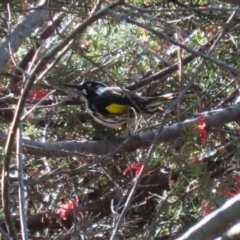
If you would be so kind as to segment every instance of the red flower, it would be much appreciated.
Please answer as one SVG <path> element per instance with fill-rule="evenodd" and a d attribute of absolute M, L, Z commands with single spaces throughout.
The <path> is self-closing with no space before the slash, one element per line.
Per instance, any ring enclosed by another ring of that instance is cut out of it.
<path fill-rule="evenodd" d="M 230 190 L 228 189 L 223 191 L 222 193 L 229 196 L 235 196 L 239 194 L 240 194 L 240 186 L 239 177 L 235 175 L 233 175 L 232 178 L 234 182 L 235 182 L 237 186 L 237 190 L 235 191 Z"/>
<path fill-rule="evenodd" d="M 76 210 L 76 208 L 78 205 L 78 199 L 75 199 L 65 204 L 61 205 L 59 209 L 58 208 L 57 212 L 59 215 L 61 219 L 66 220 L 67 220 L 67 217 L 70 212 L 74 213 L 78 219 L 79 218 L 81 217 L 81 213 Z"/>
<path fill-rule="evenodd" d="M 134 64 L 131 64 L 128 69 L 128 72 L 131 72 L 134 68 L 135 67 Z"/>
<path fill-rule="evenodd" d="M 139 176 L 141 168 L 142 168 L 143 164 L 140 162 L 138 163 L 136 163 L 132 164 L 124 170 L 123 175 L 126 175 L 128 171 L 132 171 L 131 170 L 135 171 L 135 177 Z M 148 168 L 146 166 L 145 171 L 147 172 L 148 176 L 150 176 L 150 172 Z"/>
<path fill-rule="evenodd" d="M 239 193 L 236 193 L 230 190 L 224 190 L 222 193 L 229 196 L 235 196 Z"/>
<path fill-rule="evenodd" d="M 199 119 L 199 126 L 198 124 L 197 129 L 200 135 L 201 139 L 202 145 L 205 145 L 206 143 L 207 138 L 208 134 L 205 128 L 206 128 L 205 116 L 201 113 Z"/>
<path fill-rule="evenodd" d="M 35 100 L 35 99 L 39 100 L 45 97 L 49 92 L 50 91 L 46 91 L 38 89 L 36 90 L 34 90 L 29 93 L 28 99 L 30 99 Z"/>
<path fill-rule="evenodd" d="M 200 209 L 203 213 L 203 217 L 204 216 L 208 215 L 211 211 L 212 209 L 211 210 L 211 205 L 209 201 L 205 200 L 203 200 L 202 204 L 200 208 Z"/>

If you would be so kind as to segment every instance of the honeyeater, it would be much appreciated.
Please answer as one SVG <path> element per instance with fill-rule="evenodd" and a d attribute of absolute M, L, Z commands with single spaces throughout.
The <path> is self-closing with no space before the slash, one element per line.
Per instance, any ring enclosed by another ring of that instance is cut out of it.
<path fill-rule="evenodd" d="M 134 128 L 138 125 L 139 119 L 143 116 L 147 115 L 151 115 L 159 111 L 161 105 L 165 102 L 175 98 L 178 96 L 178 93 L 167 93 L 146 97 L 140 96 L 133 92 L 123 88 L 117 87 L 110 87 L 104 84 L 98 82 L 88 81 L 80 85 L 78 84 L 66 84 L 66 86 L 79 90 L 82 94 L 85 100 L 87 110 L 95 121 L 107 127 L 116 129 L 126 127 L 130 128 Z"/>

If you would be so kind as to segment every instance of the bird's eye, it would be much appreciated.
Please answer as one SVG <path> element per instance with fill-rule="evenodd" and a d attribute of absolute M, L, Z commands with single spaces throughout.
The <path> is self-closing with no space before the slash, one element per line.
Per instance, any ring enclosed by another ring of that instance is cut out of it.
<path fill-rule="evenodd" d="M 93 85 L 90 83 L 88 83 L 87 86 L 90 87 Z"/>

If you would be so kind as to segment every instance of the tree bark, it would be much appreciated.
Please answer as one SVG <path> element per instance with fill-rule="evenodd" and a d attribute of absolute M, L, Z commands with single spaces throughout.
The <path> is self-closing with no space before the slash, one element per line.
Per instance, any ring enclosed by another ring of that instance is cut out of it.
<path fill-rule="evenodd" d="M 36 10 L 31 11 L 23 20 L 16 25 L 16 27 L 12 28 L 12 30 L 0 43 L 0 50 L 1 54 L 0 61 L 0 71 L 3 71 L 2 70 L 9 60 L 10 59 L 10 55 L 9 46 L 11 49 L 11 53 L 15 53 L 21 45 L 26 39 L 28 37 L 34 32 L 38 25 L 42 23 L 49 12 L 47 8 L 46 0 L 42 0 L 40 3 L 39 7 L 36 8 Z"/>

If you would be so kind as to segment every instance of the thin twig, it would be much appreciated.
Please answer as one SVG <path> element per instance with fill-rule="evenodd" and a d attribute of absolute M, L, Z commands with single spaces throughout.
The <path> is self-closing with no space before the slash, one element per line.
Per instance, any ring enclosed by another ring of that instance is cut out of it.
<path fill-rule="evenodd" d="M 50 92 L 45 96 L 38 102 L 36 103 L 38 104 L 36 104 L 28 111 L 21 117 L 21 121 L 24 121 L 27 117 L 27 116 L 33 112 L 42 102 L 55 92 L 57 91 L 55 89 Z"/>
<path fill-rule="evenodd" d="M 118 230 L 121 226 L 127 211 L 131 203 L 131 201 L 137 188 L 141 178 L 141 176 L 144 170 L 151 158 L 154 152 L 157 145 L 157 141 L 158 137 L 162 131 L 167 119 L 167 117 L 171 110 L 175 108 L 176 104 L 183 98 L 184 94 L 188 91 L 196 78 L 196 76 L 194 76 L 188 83 L 186 87 L 179 96 L 169 107 L 165 112 L 163 116 L 163 119 L 160 127 L 149 150 L 147 157 L 134 184 L 125 203 L 125 205 L 120 216 L 118 221 L 112 233 L 110 240 L 115 240 L 117 237 Z M 217 44 L 226 32 L 227 31 L 223 31 L 219 36 L 215 43 L 212 46 L 208 52 L 208 54 L 214 50 Z M 233 12 L 227 22 L 229 24 L 230 22 L 234 17 L 236 13 L 237 12 Z M 203 60 L 197 72 L 199 73 L 201 68 L 203 67 L 203 63 L 204 61 Z"/>
<path fill-rule="evenodd" d="M 21 94 L 20 99 L 17 105 L 16 110 L 13 121 L 10 128 L 9 133 L 5 147 L 5 154 L 3 162 L 2 179 L 2 196 L 3 212 L 5 216 L 5 220 L 7 228 L 14 240 L 17 239 L 16 236 L 11 216 L 10 206 L 9 191 L 9 170 L 11 158 L 12 151 L 14 144 L 15 137 L 18 126 L 26 100 L 30 90 L 32 87 L 37 74 L 43 69 L 45 68 L 45 63 L 48 62 L 55 56 L 78 35 L 82 33 L 89 26 L 107 13 L 108 9 L 116 6 L 123 3 L 123 1 L 119 0 L 98 11 L 92 16 L 87 19 L 83 22 L 78 25 L 74 31 L 53 49 L 40 60 L 31 73 L 25 84 L 24 88 Z M 44 71 L 41 76 L 42 78 L 48 71 Z"/>
<path fill-rule="evenodd" d="M 3 165 L 2 176 L 2 198 L 3 210 L 5 217 L 7 229 L 9 233 L 14 240 L 18 238 L 17 237 L 13 223 L 10 207 L 9 188 L 9 175 L 10 155 L 11 151 L 10 153 L 6 143 L 5 152 L 5 156 Z M 11 32 L 11 24 L 10 26 L 11 19 L 11 15 L 10 6 L 11 5 L 7 4 L 7 7 L 9 19 L 9 32 Z M 11 53 L 11 46 L 9 41 L 8 47 L 10 51 L 10 55 Z M 7 141 L 9 139 L 8 137 Z M 11 135 L 11 130 L 10 133 Z"/>
<path fill-rule="evenodd" d="M 21 226 L 22 238 L 24 240 L 28 240 L 28 234 L 27 221 L 25 209 L 24 185 L 23 172 L 23 158 L 22 160 L 23 152 L 23 142 L 22 137 L 23 125 L 21 121 L 20 121 L 18 125 L 17 133 L 16 148 L 16 156 L 18 172 L 18 176 L 19 182 L 18 186 L 19 198 L 19 204 L 20 222 Z"/>
<path fill-rule="evenodd" d="M 1 226 L 0 227 L 0 233 L 5 239 L 6 240 L 12 240 L 12 238 L 7 234 L 9 233 L 7 233 L 3 230 Z"/>
<path fill-rule="evenodd" d="M 208 60 L 213 63 L 222 68 L 231 71 L 232 73 L 239 74 L 240 74 L 240 69 L 232 66 L 221 61 L 214 57 L 209 55 L 202 52 L 197 51 L 187 46 L 182 43 L 177 41 L 170 37 L 166 34 L 158 31 L 149 26 L 149 25 L 141 23 L 124 14 L 120 14 L 114 11 L 109 9 L 108 12 L 108 13 L 116 19 L 121 20 L 125 19 L 128 22 L 135 25 L 145 29 L 149 31 L 160 38 L 164 39 L 174 45 L 181 47 L 187 51 L 188 52 L 197 55 L 198 57 L 202 57 L 203 59 Z"/>

